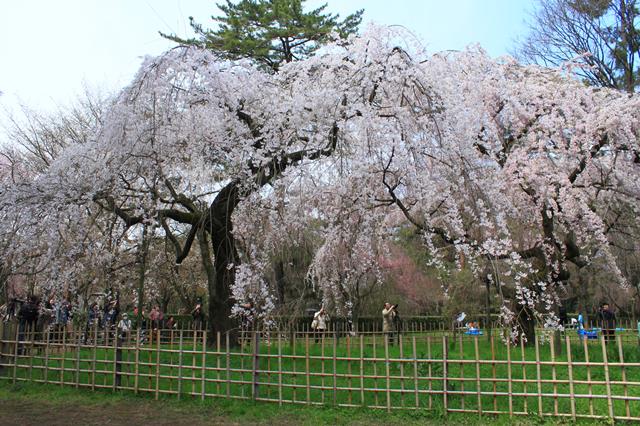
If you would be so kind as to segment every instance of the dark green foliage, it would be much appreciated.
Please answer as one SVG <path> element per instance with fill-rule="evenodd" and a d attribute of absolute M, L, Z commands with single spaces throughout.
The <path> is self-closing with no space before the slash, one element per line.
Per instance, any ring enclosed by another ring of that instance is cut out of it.
<path fill-rule="evenodd" d="M 183 39 L 175 35 L 160 34 L 164 37 L 182 44 L 202 46 L 217 52 L 224 58 L 233 60 L 247 58 L 254 60 L 263 67 L 276 71 L 282 63 L 305 58 L 311 54 L 327 41 L 331 33 L 335 31 L 342 37 L 355 33 L 362 19 L 363 10 L 358 11 L 339 22 L 339 15 L 328 14 L 324 13 L 327 4 L 308 12 L 303 11 L 304 0 L 243 0 L 235 4 L 228 0 L 223 4 L 216 4 L 224 15 L 211 17 L 219 26 L 215 29 L 205 28 L 190 16 L 190 24 L 196 34 L 195 38 Z"/>

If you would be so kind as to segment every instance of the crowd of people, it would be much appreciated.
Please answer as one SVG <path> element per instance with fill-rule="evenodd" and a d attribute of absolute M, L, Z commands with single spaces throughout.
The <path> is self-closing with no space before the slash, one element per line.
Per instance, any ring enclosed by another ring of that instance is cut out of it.
<path fill-rule="evenodd" d="M 65 298 L 58 299 L 54 297 L 48 298 L 43 302 L 35 296 L 31 295 L 24 302 L 15 298 L 13 302 L 18 306 L 16 316 L 19 321 L 21 330 L 25 330 L 29 329 L 33 330 L 37 329 L 44 330 L 64 330 L 71 322 L 74 312 L 73 308 L 70 302 Z"/>
<path fill-rule="evenodd" d="M 99 330 L 112 336 L 123 338 L 137 328 L 141 330 L 143 341 L 145 330 L 173 329 L 177 326 L 175 318 L 171 316 L 165 319 L 165 315 L 159 305 L 154 305 L 148 313 L 143 309 L 139 317 L 138 307 L 134 308 L 132 319 L 126 312 L 120 315 L 120 292 L 107 289 L 102 296 L 101 305 L 96 301 L 88 306 L 83 341 L 87 342 L 93 330 Z M 28 330 L 48 331 L 59 331 L 66 330 L 77 312 L 67 298 L 51 296 L 42 300 L 32 294 L 25 300 L 11 299 L 2 312 L 4 321 L 17 318 L 19 322 L 19 332 L 22 337 Z M 604 302 L 599 307 L 591 323 L 595 327 L 590 331 L 595 337 L 600 331 L 607 342 L 615 339 L 617 316 L 608 303 Z M 382 310 L 382 331 L 385 335 L 388 343 L 392 346 L 401 333 L 401 323 L 397 305 L 386 302 Z M 314 314 L 310 325 L 316 342 L 320 342 L 330 328 L 331 319 L 325 307 L 321 306 Z M 248 332 L 253 329 L 255 318 L 255 310 L 253 302 L 239 303 L 239 328 L 241 332 Z M 190 312 L 193 329 L 200 330 L 205 328 L 205 316 L 202 300 L 198 297 Z M 581 312 L 577 318 L 569 319 L 564 308 L 559 310 L 559 319 L 562 325 L 582 330 L 582 335 L 587 335 L 584 318 Z M 472 322 L 465 325 L 468 330 L 479 330 L 479 326 Z M 464 312 L 455 320 L 460 324 L 464 319 Z M 136 322 L 141 317 L 141 324 Z"/>

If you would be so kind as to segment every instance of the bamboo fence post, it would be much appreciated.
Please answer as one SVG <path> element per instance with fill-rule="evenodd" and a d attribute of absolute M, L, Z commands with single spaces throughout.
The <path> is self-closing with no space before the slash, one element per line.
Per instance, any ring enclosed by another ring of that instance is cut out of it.
<path fill-rule="evenodd" d="M 511 419 L 513 416 L 513 393 L 512 370 L 511 346 L 511 341 L 508 337 L 507 342 L 507 366 L 508 388 L 508 397 L 509 415 Z"/>
<path fill-rule="evenodd" d="M 399 351 L 400 359 L 401 359 L 400 366 L 400 376 L 401 394 L 400 392 L 401 400 L 401 407 L 405 407 L 404 396 L 405 389 L 404 374 L 404 361 L 403 340 L 403 336 L 400 334 L 398 334 Z"/>
<path fill-rule="evenodd" d="M 230 339 L 229 332 L 226 332 L 225 339 L 226 364 L 226 395 L 228 399 L 230 396 L 231 374 L 230 355 L 231 357 L 230 350 Z"/>
<path fill-rule="evenodd" d="M 493 401 L 493 407 L 494 411 L 497 411 L 497 399 L 496 394 L 497 396 L 496 367 L 495 344 L 494 336 L 492 332 L 490 339 L 491 352 L 492 362 L 492 369 Z"/>
<path fill-rule="evenodd" d="M 78 330 L 76 333 L 76 358 L 75 385 L 76 389 L 79 388 L 80 365 L 80 342 L 81 344 L 80 337 L 80 333 Z"/>
<path fill-rule="evenodd" d="M 4 321 L 0 321 L 0 360 L 4 361 L 5 355 L 5 347 L 6 343 L 5 338 L 6 329 Z"/>
<path fill-rule="evenodd" d="M 321 401 L 324 405 L 325 399 L 325 332 L 323 332 L 321 336 L 321 392 Z"/>
<path fill-rule="evenodd" d="M 520 338 L 520 347 L 522 367 L 523 390 L 525 394 L 523 401 L 523 410 L 525 413 L 528 412 L 528 400 L 526 395 L 528 392 L 527 380 L 526 359 L 524 344 L 524 340 Z"/>
<path fill-rule="evenodd" d="M 608 357 L 604 335 L 601 335 L 601 343 L 603 359 L 604 367 L 605 378 L 607 397 L 607 402 L 608 408 L 609 418 L 613 420 L 614 418 L 613 405 L 612 398 L 610 377 L 609 372 L 609 368 Z"/>
<path fill-rule="evenodd" d="M 136 331 L 135 353 L 134 360 L 134 393 L 138 395 L 139 389 L 139 361 L 140 359 L 139 355 L 140 349 L 140 328 L 137 328 Z"/>
<path fill-rule="evenodd" d="M 13 350 L 14 354 L 13 371 L 13 383 L 14 385 L 17 381 L 17 374 L 18 358 L 19 346 L 20 328 L 19 324 L 16 324 L 16 330 L 14 336 L 14 341 Z"/>
<path fill-rule="evenodd" d="M 374 384 L 374 389 L 375 405 L 377 406 L 379 405 L 378 394 L 378 382 L 377 375 L 378 377 L 377 368 L 376 340 L 376 336 L 375 331 L 372 335 L 373 349 L 373 362 Z"/>
<path fill-rule="evenodd" d="M 45 359 L 44 364 L 45 362 L 44 371 L 44 384 L 48 383 L 49 364 L 50 342 L 50 334 L 49 330 L 46 330 L 45 333 L 46 337 L 45 338 Z M 16 359 L 16 363 L 17 365 L 17 361 Z"/>
<path fill-rule="evenodd" d="M 428 370 L 428 374 L 429 378 L 428 383 L 428 407 L 431 411 L 432 407 L 432 390 L 433 392 L 432 383 L 432 359 L 431 340 L 431 336 L 428 335 L 426 338 L 427 342 L 427 348 Z M 422 326 L 422 323 L 419 324 Z"/>
<path fill-rule="evenodd" d="M 107 328 L 106 330 L 106 326 L 105 329 L 103 333 L 103 339 L 102 344 L 103 348 L 103 356 L 101 360 L 102 367 L 106 369 L 106 363 L 108 355 L 108 340 L 109 338 Z M 107 380 L 107 375 L 105 370 L 102 371 L 105 371 L 102 376 L 103 380 L 102 381 L 102 386 L 106 388 Z"/>
<path fill-rule="evenodd" d="M 258 372 L 260 368 L 260 335 L 257 330 L 253 334 L 251 348 L 252 346 L 251 363 L 251 399 L 255 401 L 258 396 L 259 389 L 258 384 L 259 379 Z M 242 373 L 243 377 L 244 379 L 244 373 Z"/>
<path fill-rule="evenodd" d="M 193 333 L 193 337 L 191 359 L 192 359 L 191 378 L 191 390 L 192 396 L 195 392 L 196 378 L 196 368 L 197 364 L 195 352 L 197 351 L 197 344 L 198 330 L 194 328 Z"/>
<path fill-rule="evenodd" d="M 201 400 L 205 400 L 206 390 L 206 366 L 207 344 L 206 346 L 207 338 L 207 333 L 203 330 L 202 337 L 202 343 L 201 366 Z"/>
<path fill-rule="evenodd" d="M 584 350 L 586 367 L 587 367 L 587 377 L 589 396 L 589 412 L 592 417 L 594 415 L 593 400 L 593 394 L 591 380 L 591 365 L 589 357 L 589 352 L 587 338 L 586 336 L 583 336 L 582 341 Z"/>
<path fill-rule="evenodd" d="M 624 356 L 622 342 L 622 337 L 619 333 L 616 337 L 617 343 L 618 345 L 619 361 L 621 364 L 621 375 L 623 383 L 624 394 L 625 400 L 624 399 L 625 405 L 625 409 L 626 417 L 631 417 L 628 395 L 627 381 L 626 370 L 624 362 Z"/>
<path fill-rule="evenodd" d="M 415 408 L 418 409 L 419 407 L 419 393 L 418 370 L 417 352 L 416 345 L 416 337 L 413 333 L 411 337 L 412 341 L 412 346 L 413 370 L 414 388 L 415 404 Z"/>
<path fill-rule="evenodd" d="M 62 356 L 60 372 L 60 386 L 64 386 L 64 376 L 66 357 L 66 331 L 63 327 L 62 330 Z"/>
<path fill-rule="evenodd" d="M 253 335 L 253 339 L 252 370 L 252 384 L 251 391 L 252 400 L 256 401 L 255 400 L 259 396 L 258 392 L 259 392 L 258 384 L 259 378 L 258 372 L 259 368 L 259 354 L 260 338 L 260 334 L 257 330 Z M 244 396 L 244 392 L 240 395 Z M 241 386 L 244 388 L 244 385 Z"/>
<path fill-rule="evenodd" d="M 541 370 L 540 355 L 539 344 L 539 340 L 537 335 L 534 339 L 535 345 L 536 367 L 537 396 L 538 400 L 538 416 L 542 416 L 543 411 L 542 398 L 542 393 Z"/>
<path fill-rule="evenodd" d="M 169 390 L 173 390 L 173 361 L 174 353 L 173 355 L 174 345 L 174 331 L 173 327 L 170 331 L 169 338 L 169 363 L 168 370 Z"/>
<path fill-rule="evenodd" d="M 391 386 L 390 379 L 390 367 L 389 348 L 388 346 L 389 340 L 385 335 L 384 341 L 385 359 L 385 368 L 386 390 L 386 402 L 387 412 L 391 412 L 391 395 L 390 390 Z"/>
<path fill-rule="evenodd" d="M 360 378 L 360 397 L 362 407 L 366 406 L 365 398 L 364 373 L 365 364 L 364 361 L 364 336 L 362 333 L 359 335 L 360 357 L 360 366 L 359 370 Z"/>
<path fill-rule="evenodd" d="M 183 334 L 185 330 L 181 329 L 179 335 L 179 343 L 178 362 L 178 366 L 177 389 L 177 397 L 179 401 L 181 399 L 182 385 L 182 376 L 183 354 Z"/>
<path fill-rule="evenodd" d="M 293 332 L 293 338 L 291 342 L 293 359 L 292 362 L 292 385 L 293 383 L 292 392 L 292 399 L 294 403 L 297 399 L 296 395 L 297 391 L 297 360 L 297 340 L 298 330 L 297 323 Z"/>
<path fill-rule="evenodd" d="M 255 352 L 258 344 L 256 344 L 258 332 L 256 327 L 256 330 L 253 335 L 253 349 L 252 364 L 253 366 L 251 375 L 252 381 L 252 399 L 255 400 L 256 382 L 256 371 L 257 369 L 256 362 L 258 354 Z M 244 359 L 246 334 L 242 330 L 240 333 L 240 351 L 242 355 L 240 358 L 240 369 L 243 370 L 241 374 L 243 382 L 245 378 L 244 365 Z M 244 390 L 245 385 L 243 383 L 240 388 L 241 396 L 244 397 L 245 389 Z"/>
<path fill-rule="evenodd" d="M 348 359 L 347 363 L 348 385 L 349 389 L 348 394 L 348 404 L 351 405 L 352 403 L 352 384 L 351 351 L 351 337 L 348 333 L 346 336 L 346 341 L 347 359 Z"/>
<path fill-rule="evenodd" d="M 282 354 L 281 339 L 281 335 L 279 331 L 277 335 L 278 351 L 278 400 L 279 406 L 282 406 L 283 395 L 282 394 L 283 374 L 282 365 Z"/>
<path fill-rule="evenodd" d="M 459 355 L 460 361 L 459 363 L 460 377 L 462 380 L 460 381 L 461 397 L 461 409 L 464 410 L 465 408 L 465 395 L 464 390 L 465 392 L 464 371 L 464 352 L 462 334 L 458 334 L 459 350 Z"/>
<path fill-rule="evenodd" d="M 570 398 L 571 416 L 573 421 L 576 422 L 576 409 L 574 388 L 573 369 L 571 343 L 568 335 L 565 333 L 565 337 L 567 360 L 568 375 L 569 385 Z"/>
<path fill-rule="evenodd" d="M 334 332 L 333 343 L 332 365 L 333 367 L 333 405 L 336 406 L 337 404 L 337 339 L 338 337 L 336 332 Z"/>
<path fill-rule="evenodd" d="M 154 336 L 155 332 L 151 325 L 147 330 L 147 334 L 149 338 L 148 346 L 146 350 L 147 356 L 147 361 L 146 372 L 148 383 L 147 389 L 153 389 L 152 382 L 152 372 L 151 368 L 152 362 L 152 350 L 154 346 Z"/>
<path fill-rule="evenodd" d="M 447 382 L 448 374 L 448 365 L 447 361 L 448 355 L 448 336 L 443 334 L 442 339 L 442 344 L 443 348 L 442 352 L 443 372 L 443 397 L 444 413 L 446 417 L 448 414 L 448 380 Z"/>
<path fill-rule="evenodd" d="M 31 381 L 33 378 L 33 361 L 35 350 L 35 324 L 33 324 L 27 328 L 27 335 L 30 336 L 29 347 L 29 380 Z"/>
<path fill-rule="evenodd" d="M 271 396 L 271 343 L 269 335 L 265 332 L 265 337 L 267 348 L 267 382 L 268 384 L 266 388 L 267 392 L 267 397 L 270 398 Z"/>
<path fill-rule="evenodd" d="M 310 366 L 309 343 L 309 337 L 308 333 L 305 333 L 305 365 L 306 387 L 306 400 L 307 404 L 311 404 L 310 395 Z"/>
<path fill-rule="evenodd" d="M 555 348 L 555 339 L 551 337 L 550 342 L 551 362 L 552 372 L 553 388 L 554 410 L 554 415 L 558 416 L 558 404 L 557 387 L 557 383 L 556 379 L 557 379 L 556 369 Z"/>
<path fill-rule="evenodd" d="M 156 341 L 156 355 L 155 378 L 155 400 L 158 400 L 159 396 L 160 369 L 161 360 L 160 349 L 160 337 L 159 332 L 158 330 L 158 335 Z"/>
<path fill-rule="evenodd" d="M 112 390 L 115 392 L 117 388 L 118 372 L 118 339 L 116 334 L 113 341 L 114 345 L 114 360 L 113 365 L 112 386 Z M 116 333 L 117 335 L 117 330 Z"/>
<path fill-rule="evenodd" d="M 476 380 L 477 404 L 477 410 L 480 417 L 482 413 L 481 387 L 480 374 L 479 349 L 478 336 L 474 336 L 474 352 L 475 358 Z"/>
<path fill-rule="evenodd" d="M 221 348 L 221 335 L 220 331 L 217 331 L 216 334 L 216 395 L 221 395 L 220 388 L 220 376 L 221 364 L 220 360 Z"/>

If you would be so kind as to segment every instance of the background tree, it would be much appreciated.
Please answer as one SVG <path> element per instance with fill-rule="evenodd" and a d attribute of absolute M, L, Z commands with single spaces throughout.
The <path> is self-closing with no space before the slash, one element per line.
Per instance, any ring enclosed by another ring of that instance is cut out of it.
<path fill-rule="evenodd" d="M 228 0 L 223 4 L 216 4 L 224 15 L 211 17 L 218 25 L 218 29 L 207 29 L 190 17 L 190 25 L 196 34 L 196 38 L 186 39 L 173 35 L 160 34 L 164 37 L 182 44 L 195 45 L 209 49 L 228 59 L 234 60 L 248 58 L 276 72 L 282 64 L 306 58 L 328 40 L 331 33 L 335 31 L 343 37 L 355 33 L 362 19 L 363 10 L 358 11 L 339 22 L 339 15 L 325 14 L 326 4 L 308 12 L 303 11 L 305 0 L 242 0 L 236 4 Z"/>
<path fill-rule="evenodd" d="M 636 91 L 640 83 L 639 63 L 640 59 L 640 13 L 637 0 L 539 0 L 537 9 L 530 25 L 530 33 L 515 51 L 516 56 L 525 61 L 550 66 L 561 66 L 569 61 L 579 65 L 572 70 L 591 85 L 614 88 L 631 92 Z"/>

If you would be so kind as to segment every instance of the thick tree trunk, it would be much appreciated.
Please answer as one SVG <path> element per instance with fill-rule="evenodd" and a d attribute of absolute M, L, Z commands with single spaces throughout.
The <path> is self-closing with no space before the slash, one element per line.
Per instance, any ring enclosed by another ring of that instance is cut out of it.
<path fill-rule="evenodd" d="M 535 331 L 535 318 L 532 313 L 528 306 L 523 306 L 518 304 L 516 308 L 516 312 L 518 313 L 516 321 L 517 321 L 517 325 L 519 337 L 524 338 L 525 345 L 531 345 L 535 344 L 535 340 L 536 336 Z M 519 344 L 519 338 L 518 341 Z"/>
<path fill-rule="evenodd" d="M 276 260 L 274 267 L 274 278 L 276 286 L 278 298 L 278 303 L 280 307 L 284 306 L 285 302 L 285 281 L 284 262 L 281 260 Z"/>
<path fill-rule="evenodd" d="M 485 332 L 487 336 L 491 336 L 492 332 L 491 315 L 491 281 L 485 276 L 484 282 L 486 290 L 485 309 Z"/>
<path fill-rule="evenodd" d="M 230 333 L 230 342 L 235 345 L 237 334 L 237 322 L 231 316 L 231 310 L 234 303 L 231 292 L 231 287 L 234 282 L 235 274 L 235 259 L 236 261 L 235 249 L 232 236 L 223 231 L 212 237 L 212 244 L 214 252 L 214 269 L 215 273 L 214 286 L 214 291 L 209 290 L 209 329 L 213 337 L 217 332 L 226 333 Z"/>
<path fill-rule="evenodd" d="M 231 317 L 231 310 L 234 303 L 231 290 L 235 277 L 235 271 L 238 261 L 233 234 L 232 217 L 233 212 L 239 201 L 238 188 L 235 183 L 230 183 L 219 193 L 209 209 L 207 219 L 205 223 L 205 230 L 210 234 L 214 260 L 213 267 L 213 277 L 208 273 L 209 294 L 208 299 L 208 328 L 211 335 L 210 342 L 214 342 L 217 332 L 230 334 L 230 344 L 237 344 L 237 321 Z"/>
<path fill-rule="evenodd" d="M 149 241 L 147 237 L 147 226 L 143 225 L 142 241 L 141 241 L 138 253 L 139 270 L 138 279 L 138 301 L 137 299 L 138 313 L 136 319 L 138 328 L 141 327 L 144 302 L 144 293 L 146 269 L 146 260 L 148 251 Z"/>
<path fill-rule="evenodd" d="M 0 264 L 0 305 L 7 304 L 9 300 L 8 287 L 8 268 Z"/>

